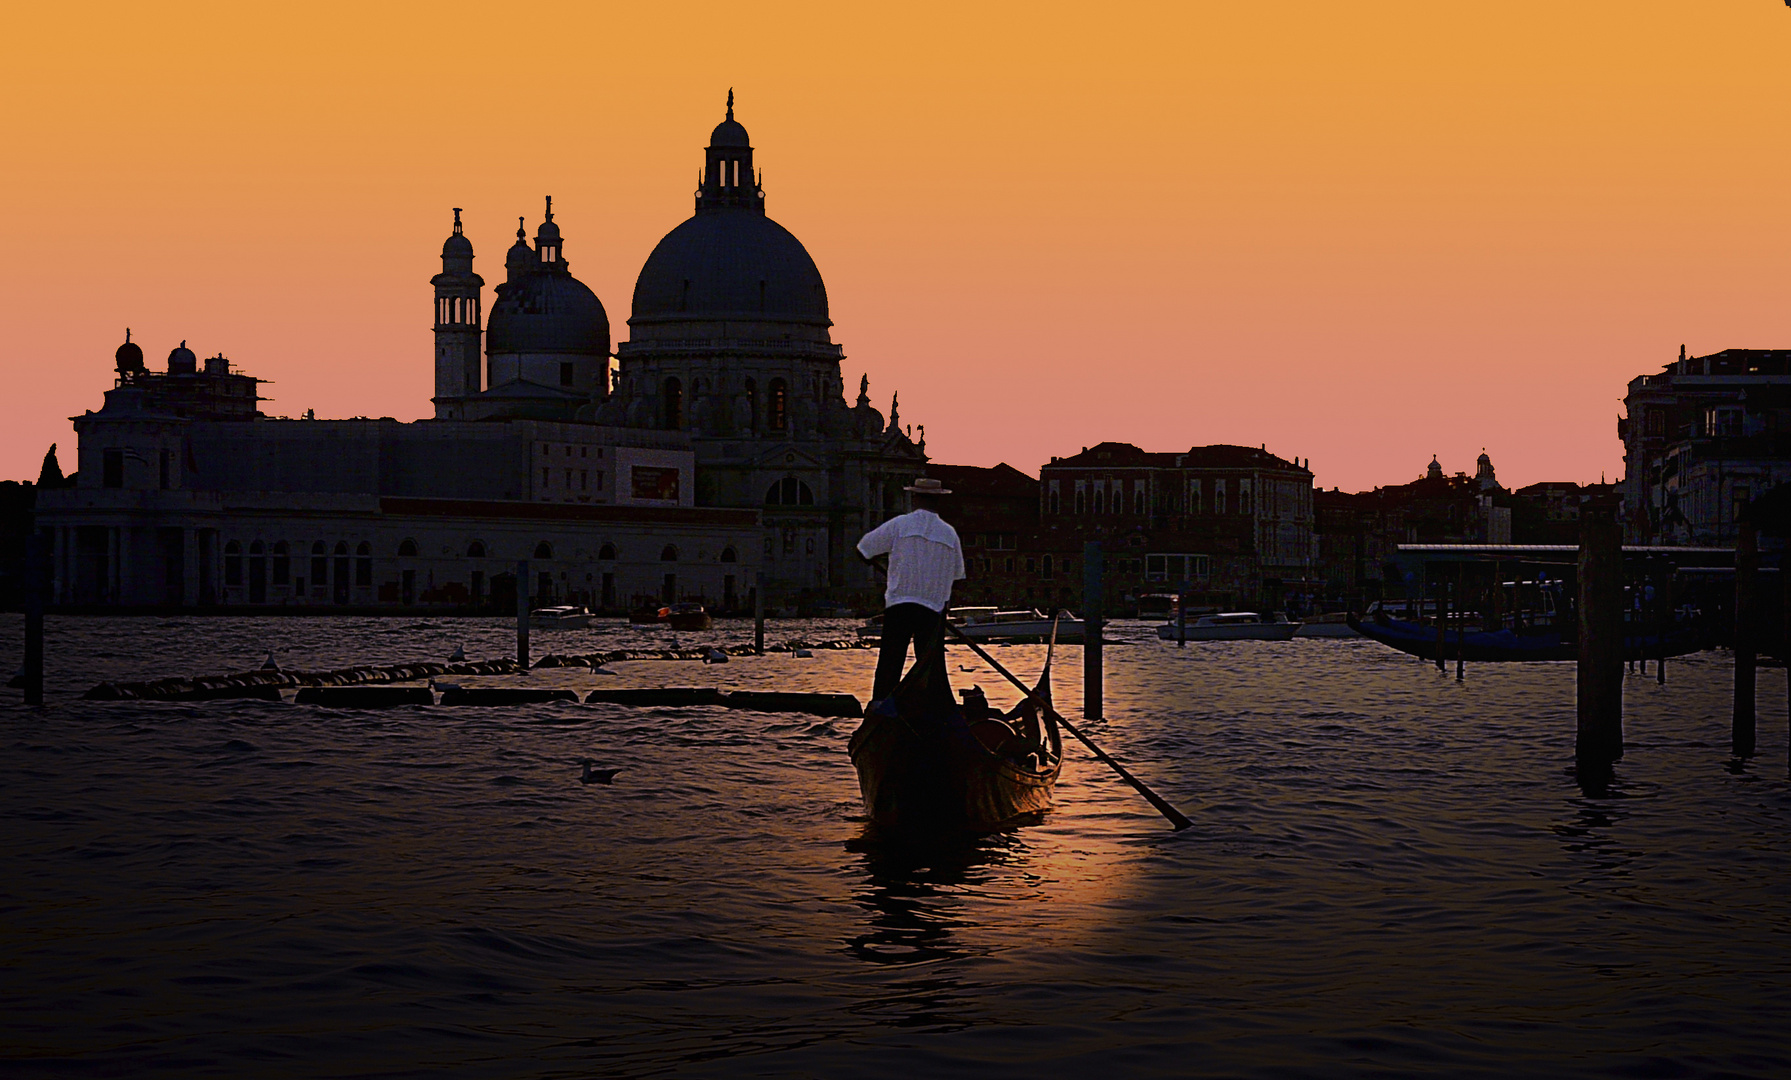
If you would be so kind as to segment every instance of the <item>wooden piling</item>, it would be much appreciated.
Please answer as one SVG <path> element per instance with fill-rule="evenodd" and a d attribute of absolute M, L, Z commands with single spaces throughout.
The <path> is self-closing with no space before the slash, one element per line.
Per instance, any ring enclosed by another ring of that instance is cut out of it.
<path fill-rule="evenodd" d="M 1738 757 L 1752 757 L 1756 748 L 1756 610 L 1758 563 L 1757 532 L 1752 520 L 1744 520 L 1740 526 L 1735 555 L 1734 697 L 1732 719 L 1732 753 Z"/>
<path fill-rule="evenodd" d="M 757 571 L 755 578 L 755 583 L 752 590 L 753 596 L 754 626 L 754 654 L 761 656 L 765 655 L 764 636 L 765 617 L 763 597 L 764 593 L 765 575 L 763 571 Z"/>
<path fill-rule="evenodd" d="M 1676 619 L 1673 588 L 1677 568 L 1670 563 L 1664 563 L 1661 579 L 1656 591 L 1659 608 L 1660 643 L 1656 663 L 1657 685 L 1666 685 L 1665 667 L 1669 644 L 1669 636 L 1676 628 Z"/>
<path fill-rule="evenodd" d="M 1456 620 L 1457 646 L 1456 657 L 1456 682 L 1464 682 L 1465 664 L 1465 636 L 1467 617 L 1467 610 L 1465 603 L 1457 604 L 1458 610 Z M 1465 566 L 1457 566 L 1457 582 L 1461 595 L 1465 598 L 1467 594 L 1465 578 Z"/>
<path fill-rule="evenodd" d="M 1433 619 L 1436 631 L 1435 665 L 1438 671 L 1446 674 L 1445 641 L 1446 630 L 1447 594 L 1447 586 L 1445 582 L 1438 581 L 1433 590 L 1435 595 Z"/>
<path fill-rule="evenodd" d="M 1184 580 L 1179 584 L 1177 600 L 1178 614 L 1178 648 L 1185 648 L 1187 624 L 1187 595 L 1191 587 L 1189 582 Z"/>
<path fill-rule="evenodd" d="M 516 579 L 516 650 L 517 662 L 524 672 L 528 671 L 530 666 L 529 616 L 530 612 L 530 563 L 527 559 L 517 562 Z"/>
<path fill-rule="evenodd" d="M 1103 612 L 1102 595 L 1102 548 L 1098 541 L 1085 542 L 1083 553 L 1084 661 L 1084 719 L 1101 720 L 1103 712 L 1102 661 Z"/>
<path fill-rule="evenodd" d="M 1606 768 L 1623 755 L 1622 703 L 1623 683 L 1623 592 L 1621 532 L 1614 506 L 1589 504 L 1582 509 L 1580 546 L 1578 558 L 1578 645 L 1576 758 L 1581 770 Z"/>
<path fill-rule="evenodd" d="M 24 702 L 30 706 L 41 706 L 43 702 L 44 568 L 42 539 L 34 526 L 25 537 L 24 580 L 25 632 L 24 655 Z"/>

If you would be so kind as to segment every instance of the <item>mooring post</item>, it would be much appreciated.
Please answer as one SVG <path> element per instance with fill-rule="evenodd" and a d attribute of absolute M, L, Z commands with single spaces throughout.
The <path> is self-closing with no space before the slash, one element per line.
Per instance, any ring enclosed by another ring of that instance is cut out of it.
<path fill-rule="evenodd" d="M 1191 587 L 1189 582 L 1184 580 L 1178 586 L 1177 604 L 1178 608 L 1178 648 L 1185 648 L 1187 623 L 1187 595 Z"/>
<path fill-rule="evenodd" d="M 517 662 L 525 673 L 530 667 L 529 619 L 530 609 L 530 563 L 527 559 L 517 562 L 516 579 L 516 636 Z"/>
<path fill-rule="evenodd" d="M 761 656 L 765 655 L 764 636 L 764 593 L 765 575 L 763 571 L 757 571 L 753 588 L 754 634 L 754 654 Z"/>
<path fill-rule="evenodd" d="M 1753 757 L 1756 747 L 1756 615 L 1758 555 L 1756 527 L 1751 520 L 1743 520 L 1740 525 L 1735 554 L 1734 694 L 1732 728 L 1732 753 L 1738 757 Z"/>
<path fill-rule="evenodd" d="M 1447 617 L 1447 609 L 1448 583 L 1438 580 L 1435 590 L 1435 606 L 1434 619 L 1436 631 L 1436 653 L 1435 660 L 1437 671 L 1446 673 L 1445 644 Z"/>
<path fill-rule="evenodd" d="M 1102 550 L 1099 541 L 1085 542 L 1083 554 L 1084 658 L 1084 719 L 1101 720 L 1103 711 L 1102 684 Z"/>
<path fill-rule="evenodd" d="M 39 706 L 43 704 L 44 574 L 41 536 L 33 526 L 25 538 L 24 578 L 25 590 L 24 699 L 26 705 Z"/>
<path fill-rule="evenodd" d="M 1465 656 L 1465 635 L 1467 616 L 1465 602 L 1458 605 L 1456 621 L 1457 644 L 1456 661 L 1456 682 L 1464 682 Z M 1465 601 L 1467 595 L 1465 566 L 1458 567 L 1457 582 L 1461 587 L 1460 591 Z"/>
<path fill-rule="evenodd" d="M 1660 583 L 1657 587 L 1657 597 L 1660 607 L 1661 641 L 1656 665 L 1657 685 L 1664 685 L 1666 681 L 1665 670 L 1669 637 L 1676 629 L 1676 618 L 1673 587 L 1677 569 L 1672 563 L 1665 563 Z"/>
<path fill-rule="evenodd" d="M 1576 758 L 1581 769 L 1603 769 L 1623 756 L 1622 706 L 1623 682 L 1623 591 L 1621 529 L 1613 505 L 1588 503 L 1581 512 L 1581 539 L 1577 566 L 1578 588 L 1578 642 Z"/>

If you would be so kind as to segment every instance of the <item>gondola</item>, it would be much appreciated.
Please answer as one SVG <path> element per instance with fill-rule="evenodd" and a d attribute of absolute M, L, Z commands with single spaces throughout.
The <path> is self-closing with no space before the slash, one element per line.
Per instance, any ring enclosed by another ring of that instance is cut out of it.
<path fill-rule="evenodd" d="M 1520 634 L 1507 626 L 1491 631 L 1444 626 L 1441 657 L 1446 661 L 1459 657 L 1467 662 L 1573 661 L 1578 659 L 1577 638 L 1573 631 L 1544 626 Z M 1382 613 L 1367 622 L 1351 614 L 1347 624 L 1358 633 L 1423 660 L 1437 660 L 1438 643 L 1436 626 L 1394 619 Z M 1682 656 L 1706 648 L 1704 637 L 1695 627 L 1679 627 L 1664 634 L 1625 636 L 1624 659 L 1637 660 Z"/>
<path fill-rule="evenodd" d="M 913 666 L 892 698 L 872 703 L 848 745 L 867 813 L 876 826 L 899 834 L 928 836 L 987 833 L 1050 808 L 1063 754 L 1058 717 L 1050 700 L 1050 653 L 1031 697 L 1006 716 L 990 710 L 979 689 L 964 690 L 962 703 L 953 699 L 942 648 L 937 644 Z"/>

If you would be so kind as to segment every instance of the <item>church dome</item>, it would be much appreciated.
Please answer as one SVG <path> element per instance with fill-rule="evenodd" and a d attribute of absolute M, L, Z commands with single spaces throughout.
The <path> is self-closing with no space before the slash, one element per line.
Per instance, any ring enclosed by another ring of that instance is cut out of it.
<path fill-rule="evenodd" d="M 195 353 L 186 346 L 184 339 L 177 348 L 171 351 L 168 358 L 168 373 L 173 374 L 195 374 L 197 367 L 197 358 Z"/>
<path fill-rule="evenodd" d="M 508 354 L 555 353 L 607 356 L 610 350 L 610 328 L 606 310 L 592 290 L 568 274 L 538 271 L 514 277 L 497 288 L 497 298 L 489 313 L 487 325 L 487 352 L 493 355 Z"/>
<path fill-rule="evenodd" d="M 825 328 L 831 325 L 824 281 L 810 254 L 793 234 L 758 211 L 732 208 L 719 212 L 697 214 L 664 236 L 645 262 L 634 291 L 631 324 L 638 322 L 732 319 L 795 322 Z"/>
<path fill-rule="evenodd" d="M 444 242 L 441 254 L 443 258 L 472 259 L 474 254 L 473 248 L 469 240 L 460 232 L 455 232 Z"/>
<path fill-rule="evenodd" d="M 131 341 L 128 329 L 125 342 L 115 351 L 116 369 L 121 372 L 137 372 L 144 370 L 144 355 L 140 346 Z"/>
<path fill-rule="evenodd" d="M 748 147 L 750 143 L 747 131 L 742 125 L 733 119 L 730 111 L 728 118 L 716 126 L 711 133 L 710 147 Z"/>

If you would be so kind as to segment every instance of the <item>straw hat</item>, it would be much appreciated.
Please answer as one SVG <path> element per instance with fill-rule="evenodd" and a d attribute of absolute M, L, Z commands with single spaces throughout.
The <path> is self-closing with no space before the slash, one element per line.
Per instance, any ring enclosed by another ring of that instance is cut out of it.
<path fill-rule="evenodd" d="M 914 483 L 903 488 L 904 491 L 921 494 L 938 495 L 950 495 L 951 491 L 945 488 L 940 480 L 934 478 L 922 477 L 916 479 Z"/>

